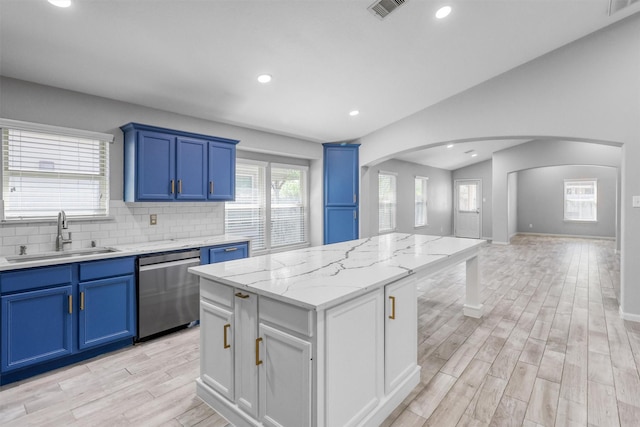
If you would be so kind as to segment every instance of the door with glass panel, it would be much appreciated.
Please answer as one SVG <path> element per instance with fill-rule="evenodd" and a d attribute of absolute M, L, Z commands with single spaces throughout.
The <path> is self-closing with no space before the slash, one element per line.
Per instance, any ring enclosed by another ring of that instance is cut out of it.
<path fill-rule="evenodd" d="M 454 206 L 455 211 L 454 219 L 455 237 L 480 238 L 481 234 L 481 215 L 480 202 L 482 197 L 481 184 L 481 180 L 456 180 L 454 186 L 455 187 Z"/>

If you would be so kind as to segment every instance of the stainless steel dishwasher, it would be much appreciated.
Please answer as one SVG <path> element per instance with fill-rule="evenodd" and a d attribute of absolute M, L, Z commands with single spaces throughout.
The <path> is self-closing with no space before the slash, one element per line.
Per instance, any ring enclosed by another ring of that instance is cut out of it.
<path fill-rule="evenodd" d="M 137 341 L 142 340 L 156 334 L 176 328 L 187 325 L 199 319 L 199 284 L 197 276 L 188 273 L 187 268 L 200 264 L 200 250 L 187 250 L 189 251 L 172 252 L 138 257 L 138 326 Z"/>

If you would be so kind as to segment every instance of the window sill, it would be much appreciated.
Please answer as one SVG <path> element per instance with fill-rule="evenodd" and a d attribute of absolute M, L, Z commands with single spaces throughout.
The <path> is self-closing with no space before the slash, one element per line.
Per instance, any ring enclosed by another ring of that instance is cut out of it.
<path fill-rule="evenodd" d="M 57 217 L 49 217 L 45 218 L 31 218 L 11 219 L 7 219 L 0 221 L 0 226 L 7 225 L 12 225 L 32 223 L 53 223 L 57 222 Z M 79 216 L 77 217 L 67 216 L 67 221 L 71 223 L 76 222 L 103 221 L 114 221 L 116 217 L 109 215 L 107 216 Z"/>
<path fill-rule="evenodd" d="M 599 222 L 596 220 L 580 220 L 564 219 L 564 222 L 567 223 L 580 223 L 595 224 Z"/>

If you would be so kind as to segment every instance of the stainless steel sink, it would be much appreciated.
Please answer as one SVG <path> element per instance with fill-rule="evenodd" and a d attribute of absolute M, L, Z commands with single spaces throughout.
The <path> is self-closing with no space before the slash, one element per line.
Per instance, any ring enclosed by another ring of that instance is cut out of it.
<path fill-rule="evenodd" d="M 33 261 L 51 260 L 82 256 L 118 252 L 117 249 L 106 247 L 96 247 L 92 248 L 80 249 L 75 250 L 51 252 L 31 255 L 22 255 L 7 257 L 6 258 L 9 263 L 17 263 Z"/>

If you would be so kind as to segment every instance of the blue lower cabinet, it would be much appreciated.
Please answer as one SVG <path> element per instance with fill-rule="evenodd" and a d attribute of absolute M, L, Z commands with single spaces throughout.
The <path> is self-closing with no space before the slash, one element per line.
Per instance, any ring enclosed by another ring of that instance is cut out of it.
<path fill-rule="evenodd" d="M 2 320 L 1 357 L 1 372 L 6 372 L 40 363 L 71 354 L 73 350 L 73 308 L 72 285 L 19 293 L 1 297 Z"/>
<path fill-rule="evenodd" d="M 10 271 L 0 274 L 1 347 L 0 356 L 0 385 L 19 380 L 124 347 L 132 344 L 136 329 L 135 257 L 116 259 Z M 60 283 L 66 277 L 67 283 Z"/>
<path fill-rule="evenodd" d="M 331 207 L 325 209 L 324 243 L 328 244 L 357 239 L 358 237 L 358 207 Z"/>
<path fill-rule="evenodd" d="M 201 248 L 201 265 L 209 264 L 233 260 L 237 259 L 246 258 L 249 256 L 249 249 L 247 241 L 242 243 L 221 245 L 210 247 Z"/>
<path fill-rule="evenodd" d="M 136 328 L 135 303 L 135 287 L 134 276 L 128 276 L 111 278 L 79 283 L 79 321 L 78 325 L 79 349 L 85 349 L 105 344 L 117 340 L 135 336 Z"/>

